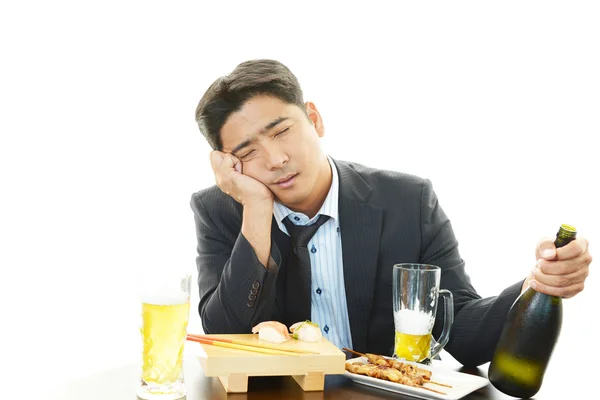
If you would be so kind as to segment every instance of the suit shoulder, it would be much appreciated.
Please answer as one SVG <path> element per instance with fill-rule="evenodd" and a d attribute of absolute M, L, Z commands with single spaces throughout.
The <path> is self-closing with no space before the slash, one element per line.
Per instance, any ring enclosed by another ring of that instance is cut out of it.
<path fill-rule="evenodd" d="M 219 197 L 224 194 L 215 184 L 206 188 L 200 190 L 192 194 L 192 201 L 210 202 L 214 199 Z"/>
<path fill-rule="evenodd" d="M 211 216 L 211 218 L 217 218 L 218 216 L 233 215 L 241 215 L 241 205 L 231 197 L 222 192 L 222 191 L 218 186 L 213 185 L 192 194 L 190 204 L 196 214 L 205 213 Z"/>
<path fill-rule="evenodd" d="M 430 186 L 431 182 L 427 179 L 414 175 L 397 171 L 373 168 L 358 163 L 341 161 L 358 173 L 365 182 L 373 188 L 378 188 L 382 187 L 391 188 L 397 188 L 403 191 L 411 191 L 415 190 L 420 192 L 424 186 Z"/>

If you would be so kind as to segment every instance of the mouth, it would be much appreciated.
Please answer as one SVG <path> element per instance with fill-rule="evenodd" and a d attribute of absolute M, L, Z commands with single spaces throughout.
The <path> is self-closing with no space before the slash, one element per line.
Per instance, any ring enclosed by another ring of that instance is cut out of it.
<path fill-rule="evenodd" d="M 295 179 L 298 174 L 296 173 L 290 173 L 275 181 L 274 184 L 281 188 L 287 188 L 293 185 L 295 181 Z"/>

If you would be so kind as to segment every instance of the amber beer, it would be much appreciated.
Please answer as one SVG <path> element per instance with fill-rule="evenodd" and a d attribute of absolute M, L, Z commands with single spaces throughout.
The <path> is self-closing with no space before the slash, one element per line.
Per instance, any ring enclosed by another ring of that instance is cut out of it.
<path fill-rule="evenodd" d="M 395 333 L 395 343 L 394 354 L 399 358 L 417 362 L 425 360 L 429 357 L 431 349 L 431 321 L 428 314 L 406 309 L 394 313 L 395 322 L 395 326 L 398 327 Z"/>
<path fill-rule="evenodd" d="M 398 358 L 410 361 L 421 362 L 433 358 L 441 351 L 448 341 L 454 314 L 452 293 L 447 290 L 440 289 L 441 269 L 437 266 L 432 265 L 412 263 L 408 264 L 395 264 L 393 270 L 393 303 L 395 334 L 395 340 L 394 355 Z M 444 323 L 442 332 L 437 342 L 432 347 L 432 331 L 436 318 L 438 299 L 441 295 L 444 300 Z"/>
<path fill-rule="evenodd" d="M 140 330 L 142 338 L 142 362 L 141 381 L 137 396 L 144 399 L 178 399 L 184 397 L 186 393 L 182 367 L 183 363 L 183 353 L 186 337 L 190 305 L 189 298 L 189 283 L 184 282 L 181 287 L 188 286 L 187 292 L 183 291 L 156 295 L 146 295 L 142 297 L 142 322 Z"/>

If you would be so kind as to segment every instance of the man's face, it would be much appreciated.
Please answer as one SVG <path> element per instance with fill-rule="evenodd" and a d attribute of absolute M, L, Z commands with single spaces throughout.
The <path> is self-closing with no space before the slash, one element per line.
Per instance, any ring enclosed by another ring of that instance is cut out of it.
<path fill-rule="evenodd" d="M 308 115 L 296 105 L 287 104 L 276 98 L 260 95 L 252 98 L 246 102 L 240 110 L 230 115 L 221 130 L 222 150 L 232 154 L 242 161 L 242 173 L 259 181 L 268 187 L 279 201 L 291 208 L 300 208 L 311 201 L 311 195 L 323 177 L 323 162 L 327 162 L 318 139 L 323 136 L 323 128 L 320 116 L 313 103 L 306 103 Z"/>

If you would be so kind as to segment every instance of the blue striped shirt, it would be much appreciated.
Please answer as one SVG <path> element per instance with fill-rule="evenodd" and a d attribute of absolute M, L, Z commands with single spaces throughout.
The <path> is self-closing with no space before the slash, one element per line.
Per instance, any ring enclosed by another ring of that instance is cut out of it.
<path fill-rule="evenodd" d="M 319 228 L 308 245 L 311 264 L 311 320 L 319 325 L 323 334 L 328 340 L 339 348 L 345 347 L 352 348 L 352 341 L 346 299 L 344 280 L 341 235 L 339 227 L 338 201 L 339 193 L 339 180 L 336 167 L 332 160 L 328 157 L 332 172 L 332 183 L 327 196 L 318 213 L 311 219 L 303 213 L 295 212 L 275 201 L 273 212 L 280 229 L 285 233 L 289 235 L 283 222 L 284 218 L 289 218 L 291 222 L 297 225 L 310 225 L 316 221 L 321 213 L 327 215 L 331 218 Z"/>

